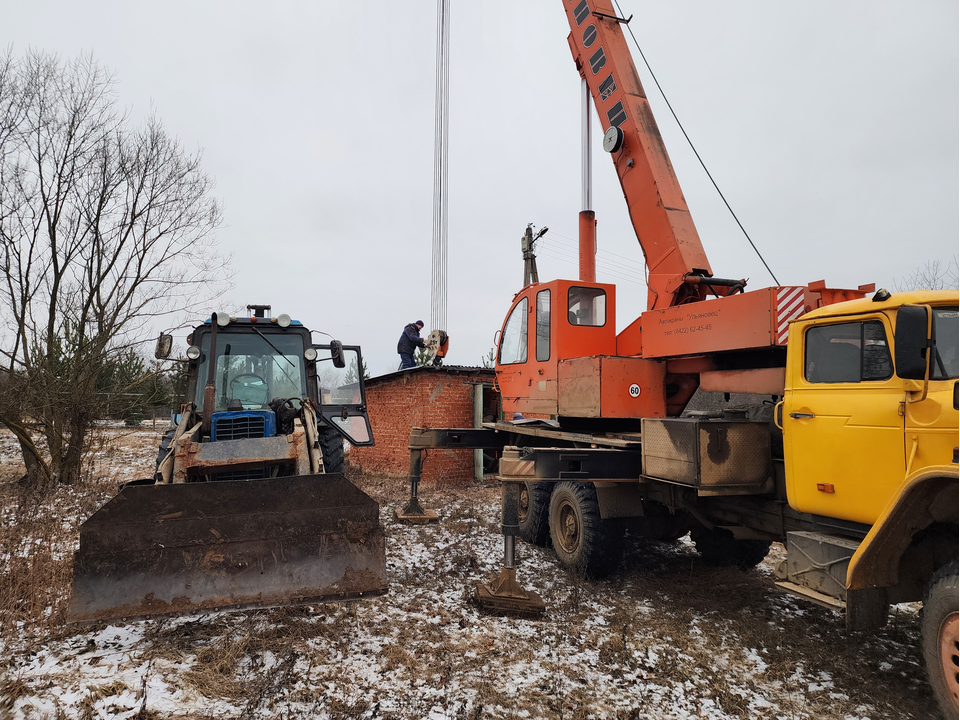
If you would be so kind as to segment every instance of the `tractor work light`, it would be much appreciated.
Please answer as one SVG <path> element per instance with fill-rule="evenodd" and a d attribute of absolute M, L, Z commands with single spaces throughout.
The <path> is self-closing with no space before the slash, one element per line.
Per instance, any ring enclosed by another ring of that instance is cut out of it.
<path fill-rule="evenodd" d="M 312 347 L 305 349 L 304 353 L 304 357 L 307 361 L 312 362 L 316 360 L 318 355 L 317 350 Z"/>
<path fill-rule="evenodd" d="M 292 321 L 290 316 L 286 313 L 279 315 L 276 319 L 276 321 L 279 326 L 283 328 L 289 327 Z"/>
<path fill-rule="evenodd" d="M 187 358 L 191 360 L 198 360 L 201 356 L 201 349 L 196 346 L 191 346 L 187 349 L 186 354 Z"/>
<path fill-rule="evenodd" d="M 226 313 L 217 313 L 216 316 L 217 320 L 217 324 L 221 327 L 226 327 L 230 323 L 231 319 L 230 315 Z"/>

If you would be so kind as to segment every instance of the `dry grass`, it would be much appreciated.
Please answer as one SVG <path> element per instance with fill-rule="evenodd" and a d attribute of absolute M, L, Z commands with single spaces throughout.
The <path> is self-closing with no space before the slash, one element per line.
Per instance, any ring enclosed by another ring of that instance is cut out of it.
<path fill-rule="evenodd" d="M 72 576 L 72 555 L 78 546 L 79 526 L 134 473 L 148 473 L 153 469 L 143 457 L 144 434 L 153 443 L 152 433 L 105 429 L 92 434 L 92 449 L 85 461 L 84 483 L 76 487 L 28 487 L 18 482 L 23 474 L 23 464 L 17 464 L 19 450 L 7 430 L 0 433 L 4 459 L 0 466 L 0 610 L 0 638 L 12 634 L 46 638 L 63 635 Z M 112 468 L 117 457 L 131 470 L 124 470 L 122 477 Z"/>
<path fill-rule="evenodd" d="M 415 527 L 387 524 L 390 594 L 359 604 L 337 604 L 201 616 L 193 619 L 130 624 L 136 639 L 122 649 L 138 680 L 81 681 L 81 670 L 36 676 L 23 672 L 32 655 L 54 646 L 88 670 L 107 649 L 62 627 L 78 524 L 114 492 L 119 481 L 150 473 L 157 439 L 146 433 L 112 432 L 94 454 L 85 486 L 29 495 L 12 482 L 16 473 L 0 462 L 0 557 L 11 561 L 0 565 L 0 640 L 16 645 L 18 656 L 0 663 L 0 720 L 22 699 L 43 696 L 45 686 L 74 683 L 84 706 L 66 717 L 97 717 L 117 694 L 134 690 L 144 701 L 141 720 L 210 720 L 227 717 L 374 717 L 395 720 L 424 717 L 435 703 L 461 718 L 551 717 L 636 719 L 695 715 L 706 703 L 728 718 L 861 718 L 872 707 L 872 717 L 927 718 L 932 704 L 917 653 L 918 625 L 915 613 L 892 616 L 890 626 L 876 635 L 847 635 L 841 616 L 777 594 L 770 573 L 705 567 L 687 545 L 630 541 L 622 568 L 606 581 L 590 581 L 560 568 L 549 551 L 519 545 L 520 583 L 541 593 L 549 608 L 546 618 L 535 622 L 481 615 L 465 601 L 476 581 L 489 579 L 500 563 L 495 488 L 421 488 L 424 505 L 441 511 L 440 525 Z M 229 712 L 162 714 L 151 708 L 157 699 L 144 691 L 151 676 L 158 676 L 200 708 L 231 707 Z M 353 477 L 387 511 L 406 501 L 409 486 L 394 479 Z M 829 674 L 833 687 L 816 687 L 820 673 Z M 752 702 L 758 695 L 770 699 L 770 708 Z M 672 710 L 691 700 L 702 705 Z"/>

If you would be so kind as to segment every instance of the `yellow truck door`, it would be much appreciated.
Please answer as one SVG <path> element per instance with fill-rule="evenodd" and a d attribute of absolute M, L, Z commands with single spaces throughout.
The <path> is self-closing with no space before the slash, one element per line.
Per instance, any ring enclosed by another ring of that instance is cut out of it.
<path fill-rule="evenodd" d="M 783 427 L 789 505 L 798 511 L 869 524 L 873 523 L 905 477 L 904 424 L 902 405 L 905 395 L 902 381 L 894 375 L 889 339 L 892 335 L 886 316 L 879 314 L 854 320 L 800 322 L 793 328 L 790 343 L 803 343 L 790 352 L 802 352 L 802 362 L 792 362 L 784 398 Z"/>
<path fill-rule="evenodd" d="M 922 391 L 912 393 L 905 405 L 905 449 L 908 475 L 929 465 L 948 464 L 953 461 L 954 448 L 958 447 L 957 428 L 957 409 L 953 402 L 958 372 L 958 307 L 954 306 L 931 307 L 934 333 L 936 340 L 936 349 L 930 364 L 929 381 L 925 398 Z M 922 381 L 913 381 L 913 387 L 922 388 Z"/>

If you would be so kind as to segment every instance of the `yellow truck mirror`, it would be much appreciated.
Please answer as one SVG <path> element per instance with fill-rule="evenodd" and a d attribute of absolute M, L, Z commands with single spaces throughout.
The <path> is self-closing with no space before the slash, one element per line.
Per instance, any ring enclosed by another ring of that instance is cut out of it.
<path fill-rule="evenodd" d="M 898 309 L 895 336 L 895 362 L 897 375 L 901 378 L 911 380 L 924 380 L 927 372 L 927 359 L 929 316 L 929 308 L 920 306 L 904 306 Z"/>

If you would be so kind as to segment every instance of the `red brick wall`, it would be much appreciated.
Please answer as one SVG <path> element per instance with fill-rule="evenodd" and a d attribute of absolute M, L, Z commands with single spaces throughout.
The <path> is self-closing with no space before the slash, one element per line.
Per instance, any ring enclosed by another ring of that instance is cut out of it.
<path fill-rule="evenodd" d="M 434 428 L 468 428 L 474 425 L 474 386 L 480 383 L 493 383 L 494 370 L 441 368 L 422 368 L 372 379 L 366 383 L 367 406 L 376 445 L 372 447 L 354 447 L 349 450 L 350 464 L 364 472 L 407 477 L 409 473 L 410 452 L 407 445 L 413 427 Z M 433 449 L 427 451 L 422 464 L 421 478 L 424 483 L 468 484 L 474 481 L 474 450 Z"/>

